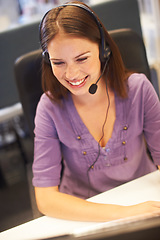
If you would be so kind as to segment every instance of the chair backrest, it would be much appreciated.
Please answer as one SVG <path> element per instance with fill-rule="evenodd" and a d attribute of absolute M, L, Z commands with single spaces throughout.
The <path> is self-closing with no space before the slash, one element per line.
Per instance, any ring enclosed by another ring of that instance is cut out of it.
<path fill-rule="evenodd" d="M 34 120 L 36 107 L 42 93 L 41 82 L 41 60 L 42 62 L 41 50 L 37 50 L 24 55 L 17 59 L 15 63 L 15 77 L 18 89 L 19 95 L 21 101 L 25 116 L 27 120 L 31 135 L 33 138 Z M 123 59 L 126 67 L 134 71 L 144 73 L 150 80 L 150 72 L 146 55 L 144 44 L 142 38 L 135 32 L 129 29 L 122 29 L 110 31 L 110 35 L 115 41 L 119 47 Z"/>
<path fill-rule="evenodd" d="M 110 34 L 112 38 L 116 43 L 118 46 L 121 53 L 122 58 L 126 67 L 131 70 L 135 71 L 139 73 L 144 73 L 148 78 L 151 82 L 150 70 L 146 53 L 146 51 L 144 43 L 142 37 L 131 29 L 119 29 L 117 30 L 109 31 Z"/>
<path fill-rule="evenodd" d="M 37 51 L 32 51 L 28 53 L 23 55 L 16 60 L 15 65 L 15 78 L 19 95 L 20 100 L 22 104 L 24 115 L 27 121 L 31 137 L 34 137 L 33 131 L 34 127 L 34 120 L 37 104 L 42 94 L 41 81 L 41 65 L 42 59 L 41 50 L 35 50 Z"/>

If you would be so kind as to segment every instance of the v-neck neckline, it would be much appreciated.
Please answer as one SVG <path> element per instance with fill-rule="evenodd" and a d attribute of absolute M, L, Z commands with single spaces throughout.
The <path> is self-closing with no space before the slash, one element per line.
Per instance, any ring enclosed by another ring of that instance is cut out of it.
<path fill-rule="evenodd" d="M 83 122 L 74 104 L 71 94 L 70 95 L 68 99 L 68 104 L 67 110 L 70 116 L 70 119 L 74 130 L 77 136 L 80 135 L 87 134 L 91 140 L 98 144 L 98 142 L 92 135 L 89 131 L 85 124 Z M 120 119 L 121 114 L 120 114 L 123 110 L 122 103 L 121 105 L 122 101 L 117 97 L 116 93 L 114 93 L 115 97 L 115 102 L 116 114 L 116 118 L 115 120 L 113 129 L 111 137 L 108 141 L 105 146 L 101 147 L 101 149 L 103 149 L 110 145 L 113 141 L 115 141 L 116 134 L 118 130 L 118 122 Z"/>

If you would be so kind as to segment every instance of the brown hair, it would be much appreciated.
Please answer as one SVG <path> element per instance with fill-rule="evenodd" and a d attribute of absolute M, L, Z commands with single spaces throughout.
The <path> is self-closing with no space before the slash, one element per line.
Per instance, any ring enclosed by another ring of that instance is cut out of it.
<path fill-rule="evenodd" d="M 81 8 L 73 6 L 60 6 L 49 11 L 43 19 L 41 25 L 40 30 L 41 44 L 43 51 L 47 51 L 47 45 L 54 37 L 61 30 L 68 34 L 83 37 L 88 39 L 99 44 L 100 48 L 101 39 L 100 32 L 94 18 L 85 10 Z M 98 17 L 96 16 L 103 28 L 104 32 L 105 41 L 109 46 L 112 52 L 108 63 L 108 83 L 111 89 L 115 91 L 117 95 L 123 98 L 127 98 L 127 79 L 129 75 L 129 71 L 125 67 L 118 48 L 103 25 L 100 21 Z M 52 71 L 51 66 L 43 61 L 42 66 L 42 87 L 44 92 L 53 100 L 58 101 L 63 97 L 67 97 L 68 90 L 57 80 Z M 84 5 L 92 11 L 86 4 L 76 1 L 71 2 L 76 3 Z M 101 63 L 101 64 L 103 68 L 103 63 Z M 107 78 L 104 80 L 107 81 Z"/>

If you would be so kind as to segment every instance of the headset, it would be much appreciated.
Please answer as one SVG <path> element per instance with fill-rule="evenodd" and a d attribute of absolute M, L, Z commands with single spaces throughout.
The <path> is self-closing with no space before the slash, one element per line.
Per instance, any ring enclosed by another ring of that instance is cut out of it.
<path fill-rule="evenodd" d="M 97 18 L 93 11 L 92 11 L 86 6 L 82 4 L 74 3 L 67 3 L 59 6 L 58 7 L 74 6 L 77 7 L 81 8 L 88 12 L 94 19 L 99 29 L 101 41 L 100 46 L 100 59 L 103 63 L 107 61 L 108 62 L 111 52 L 111 50 L 109 46 L 106 42 L 105 40 L 103 28 L 101 24 Z M 45 62 L 49 64 L 50 64 L 50 62 L 49 55 L 47 50 L 45 50 L 42 52 L 42 56 Z M 43 17 L 40 23 L 39 27 L 40 39 L 40 44 L 43 51 L 43 48 L 41 42 L 41 30 L 43 22 L 45 18 L 51 10 L 49 10 Z"/>

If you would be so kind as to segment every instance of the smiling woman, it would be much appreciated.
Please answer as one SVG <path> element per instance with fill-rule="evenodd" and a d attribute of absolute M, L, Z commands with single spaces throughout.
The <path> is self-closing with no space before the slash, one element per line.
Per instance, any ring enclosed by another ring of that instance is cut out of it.
<path fill-rule="evenodd" d="M 42 213 L 50 216 L 67 219 L 89 221 L 105 221 L 147 213 L 160 214 L 160 202 L 147 202 L 128 207 L 106 204 L 98 204 L 89 202 L 85 199 L 156 170 L 160 162 L 160 103 L 153 87 L 145 75 L 131 72 L 125 68 L 118 48 L 98 18 L 87 5 L 76 1 L 55 8 L 46 13 L 40 24 L 40 39 L 44 58 L 42 70 L 42 84 L 44 92 L 38 105 L 35 120 L 35 139 L 33 173 L 33 183 L 35 189 L 37 204 Z M 153 161 L 147 155 L 145 140 L 152 155 Z"/>
<path fill-rule="evenodd" d="M 49 42 L 48 47 L 48 52 L 50 57 L 52 68 L 54 75 L 59 82 L 74 95 L 81 95 L 85 96 L 86 94 L 89 95 L 88 90 L 90 85 L 96 81 L 100 75 L 101 71 L 101 65 L 99 57 L 99 48 L 98 44 L 90 41 L 90 40 L 73 36 L 66 34 L 62 31 L 58 31 L 60 32 Z"/>

